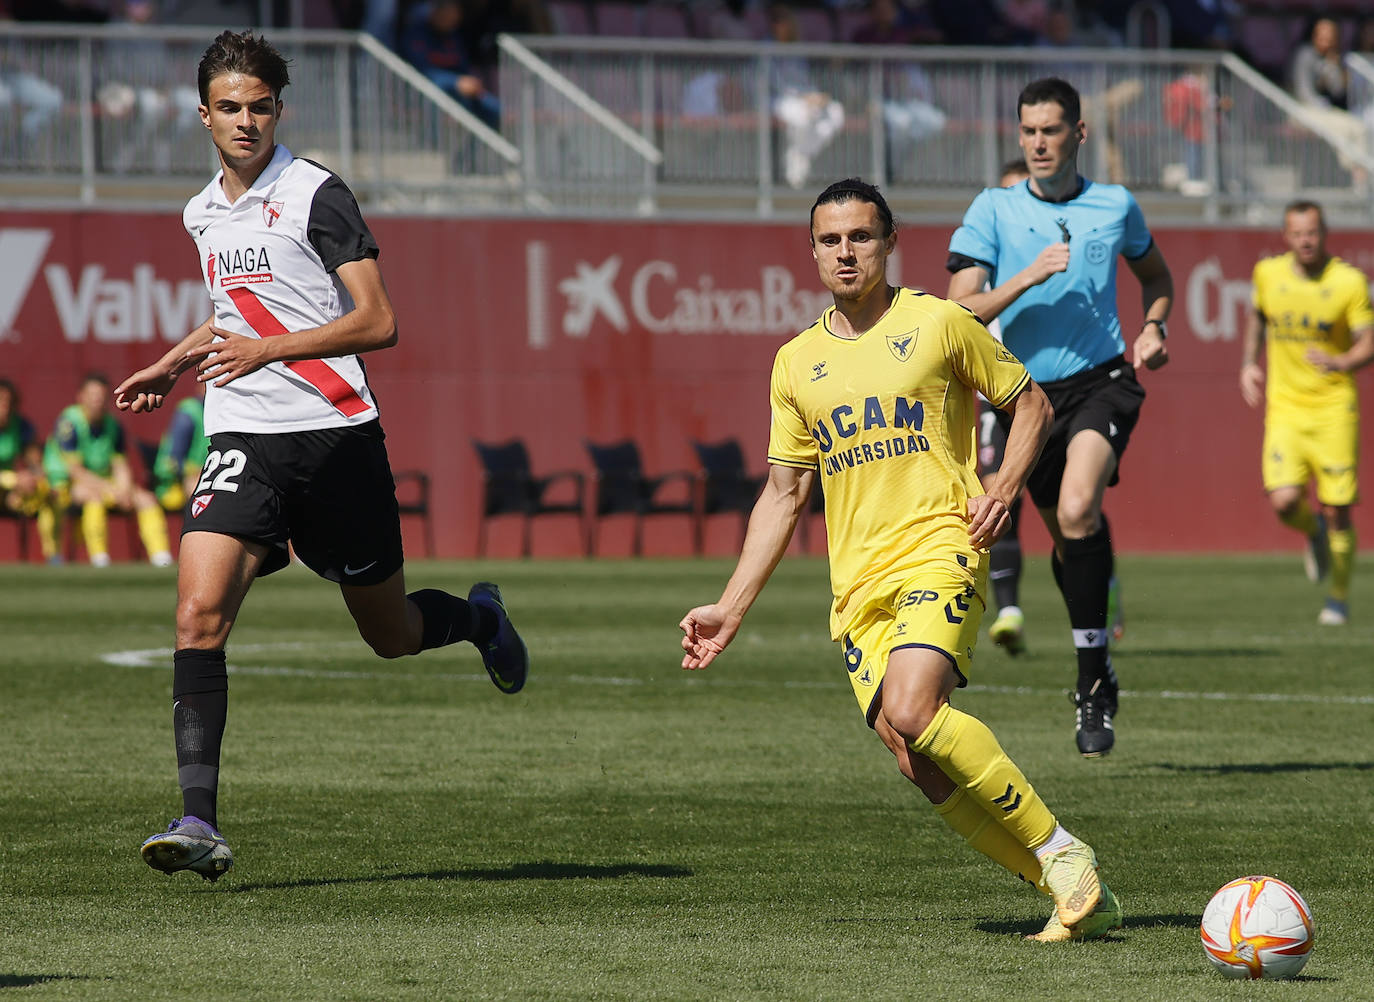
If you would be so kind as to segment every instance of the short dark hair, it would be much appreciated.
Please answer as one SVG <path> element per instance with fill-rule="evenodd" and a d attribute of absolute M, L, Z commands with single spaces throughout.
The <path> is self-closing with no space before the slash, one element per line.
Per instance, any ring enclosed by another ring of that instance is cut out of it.
<path fill-rule="evenodd" d="M 6 377 L 0 377 L 0 391 L 7 391 L 9 394 L 15 406 L 17 407 L 20 397 L 16 384 Z"/>
<path fill-rule="evenodd" d="M 257 78 L 269 87 L 275 99 L 280 100 L 281 92 L 289 83 L 288 61 L 262 36 L 256 36 L 250 28 L 240 33 L 226 30 L 216 37 L 204 53 L 198 66 L 198 89 L 202 104 L 208 106 L 210 84 L 213 79 L 226 73 L 239 73 Z"/>
<path fill-rule="evenodd" d="M 854 200 L 866 202 L 874 205 L 885 228 L 884 237 L 892 235 L 897 228 L 890 208 L 877 187 L 854 176 L 833 183 L 823 190 L 811 208 L 810 219 L 814 226 L 814 213 L 819 206 L 827 204 L 838 204 Z"/>
<path fill-rule="evenodd" d="M 107 387 L 111 385 L 110 380 L 104 372 L 98 371 L 88 371 L 83 376 L 78 386 L 83 388 L 87 383 L 95 382 Z"/>
<path fill-rule="evenodd" d="M 1283 216 L 1285 220 L 1289 214 L 1317 211 L 1319 222 L 1322 228 L 1327 228 L 1323 210 L 1320 204 L 1310 199 L 1297 199 L 1287 204 L 1284 209 Z"/>
<path fill-rule="evenodd" d="M 1072 124 L 1076 124 L 1081 118 L 1081 100 L 1078 91 L 1066 81 L 1057 77 L 1048 77 L 1033 81 L 1025 86 L 1018 97 L 1017 116 L 1019 121 L 1022 107 L 1026 106 L 1052 102 L 1060 105 L 1064 112 L 1065 118 Z"/>
<path fill-rule="evenodd" d="M 999 179 L 1009 174 L 1016 174 L 1029 175 L 1029 170 L 1028 165 L 1024 156 L 1020 156 L 1007 160 L 1001 166 L 998 175 Z"/>

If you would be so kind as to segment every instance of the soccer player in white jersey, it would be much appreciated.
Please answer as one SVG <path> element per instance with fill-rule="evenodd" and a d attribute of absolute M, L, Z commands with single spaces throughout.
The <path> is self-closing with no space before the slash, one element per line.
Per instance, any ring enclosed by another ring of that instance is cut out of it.
<path fill-rule="evenodd" d="M 948 295 L 986 320 L 1000 318 L 1003 340 L 1043 386 L 1056 412 L 1048 443 L 1028 482 L 1028 490 L 1055 543 L 1052 566 L 1067 607 L 1076 657 L 1075 741 L 1084 757 L 1104 756 L 1114 747 L 1119 685 L 1107 650 L 1109 594 L 1115 562 L 1109 525 L 1102 513 L 1105 490 L 1118 481 L 1121 461 L 1146 394 L 1135 372 L 1156 369 L 1168 362 L 1165 324 L 1172 304 L 1173 286 L 1169 269 L 1131 193 L 1122 186 L 1095 182 L 1078 174 L 1076 155 L 1087 134 L 1077 90 L 1061 79 L 1047 78 L 1028 83 L 1018 98 L 1019 142 L 1029 169 L 1030 179 L 1009 188 L 987 188 L 974 199 L 950 242 Z M 1140 283 L 1143 323 L 1132 344 L 1130 362 L 1116 302 L 1117 257 L 1121 256 Z"/>
<path fill-rule="evenodd" d="M 899 770 L 924 793 L 944 821 L 979 851 L 1051 896 L 1052 916 L 1037 940 L 1058 941 L 1099 936 L 1122 925 L 1120 904 L 1099 878 L 1093 849 L 1064 830 L 986 725 L 949 702 L 954 689 L 966 686 L 986 599 L 988 549 L 1007 528 L 1009 506 L 1021 492 L 1053 419 L 1047 399 L 1017 359 L 994 340 L 974 315 L 957 304 L 887 283 L 887 264 L 897 239 L 891 212 L 877 189 L 855 178 L 830 184 L 811 209 L 811 246 L 820 276 L 835 302 L 815 324 L 779 349 L 772 371 L 769 477 L 752 513 L 737 566 L 717 603 L 691 609 L 681 621 L 684 670 L 706 668 L 729 644 L 782 556 L 813 489 L 823 484 L 833 598 L 831 636 L 842 643 L 847 673 L 866 720 L 897 759 Z M 977 478 L 975 451 L 976 391 L 1013 416 L 1004 460 L 993 488 L 985 493 Z"/>
<path fill-rule="evenodd" d="M 174 734 L 184 815 L 141 845 L 145 862 L 169 874 L 186 868 L 214 881 L 232 865 L 232 854 L 217 825 L 218 768 L 227 701 L 226 641 L 253 579 L 287 565 L 289 541 L 302 563 L 337 584 L 363 638 L 381 658 L 394 658 L 467 639 L 475 644 L 492 679 L 504 693 L 519 692 L 528 671 L 528 653 L 507 615 L 498 588 L 487 581 L 473 585 L 466 600 L 435 589 L 405 593 L 399 514 L 376 403 L 357 354 L 389 347 L 398 341 L 394 315 L 377 262 L 378 248 L 349 189 L 336 175 L 275 143 L 289 73 L 284 58 L 262 37 L 225 31 L 207 48 L 198 69 L 200 112 L 223 170 L 187 204 L 183 220 L 195 244 L 215 312 L 158 361 L 128 377 L 114 392 L 117 407 L 137 413 L 159 408 L 181 374 L 192 369 L 205 388 L 205 426 L 211 449 L 186 511 L 179 565 L 173 688 Z"/>

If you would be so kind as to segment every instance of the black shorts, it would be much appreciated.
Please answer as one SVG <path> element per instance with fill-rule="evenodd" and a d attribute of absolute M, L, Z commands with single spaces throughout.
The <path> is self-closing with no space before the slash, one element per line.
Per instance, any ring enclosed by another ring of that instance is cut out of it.
<path fill-rule="evenodd" d="M 354 585 L 379 584 L 403 565 L 402 539 L 395 489 L 379 421 L 359 425 L 311 431 L 268 434 L 223 432 L 211 436 L 209 453 L 196 489 L 187 504 L 182 532 L 210 531 L 270 545 L 272 549 L 258 572 L 261 577 L 288 565 L 288 540 L 302 562 L 327 580 Z"/>
<path fill-rule="evenodd" d="M 1065 466 L 1068 443 L 1081 431 L 1096 430 L 1109 442 L 1117 458 L 1117 469 L 1113 471 L 1108 487 L 1119 481 L 1120 461 L 1137 421 L 1146 392 L 1137 380 L 1133 368 L 1121 355 L 1114 359 L 1068 378 L 1040 384 L 1054 409 L 1054 418 L 1047 443 L 1028 481 L 1028 490 L 1036 507 L 1049 508 L 1057 506 Z M 998 410 L 998 421 L 1006 429 L 1010 424 L 1010 417 Z"/>

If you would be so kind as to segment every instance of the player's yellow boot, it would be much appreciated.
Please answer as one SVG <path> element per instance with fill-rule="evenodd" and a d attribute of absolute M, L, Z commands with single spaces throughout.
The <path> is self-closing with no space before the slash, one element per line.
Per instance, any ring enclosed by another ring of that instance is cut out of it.
<path fill-rule="evenodd" d="M 1075 837 L 1067 846 L 1041 858 L 1042 876 L 1041 887 L 1048 892 L 1055 902 L 1057 917 L 1066 928 L 1073 929 L 1093 912 L 1102 896 L 1103 887 L 1097 875 L 1098 865 L 1094 851 L 1085 843 Z"/>
<path fill-rule="evenodd" d="M 1101 884 L 1101 896 L 1097 905 L 1091 913 L 1071 929 L 1062 923 L 1056 909 L 1041 932 L 1027 937 L 1031 941 L 1043 943 L 1063 942 L 1101 938 L 1111 931 L 1122 928 L 1124 924 L 1123 912 L 1118 899 L 1105 884 Z"/>
<path fill-rule="evenodd" d="M 1020 607 L 1008 606 L 1000 610 L 996 619 L 989 628 L 989 636 L 992 641 L 1014 656 L 1024 652 L 1026 648 L 1024 637 L 1024 615 Z"/>

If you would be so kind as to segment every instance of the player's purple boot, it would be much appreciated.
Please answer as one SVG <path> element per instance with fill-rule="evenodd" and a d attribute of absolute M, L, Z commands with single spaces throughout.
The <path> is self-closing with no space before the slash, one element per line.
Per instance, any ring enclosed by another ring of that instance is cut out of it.
<path fill-rule="evenodd" d="M 214 827 L 194 816 L 187 816 L 171 821 L 167 831 L 148 838 L 142 843 L 140 854 L 148 865 L 169 875 L 182 870 L 190 870 L 213 882 L 233 866 L 233 857 L 225 839 Z"/>
<path fill-rule="evenodd" d="M 519 692 L 525 683 L 529 666 L 529 658 L 526 646 L 511 622 L 503 603 L 500 591 L 496 584 L 489 582 L 478 582 L 471 587 L 467 601 L 490 609 L 497 615 L 498 631 L 486 644 L 478 646 L 484 665 L 494 683 L 503 693 L 512 694 Z"/>

